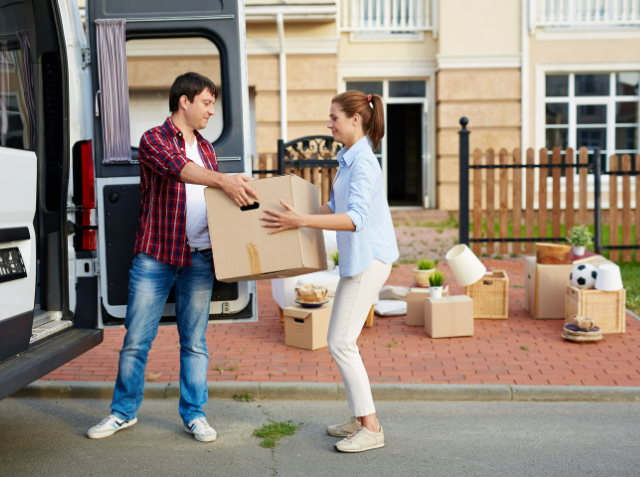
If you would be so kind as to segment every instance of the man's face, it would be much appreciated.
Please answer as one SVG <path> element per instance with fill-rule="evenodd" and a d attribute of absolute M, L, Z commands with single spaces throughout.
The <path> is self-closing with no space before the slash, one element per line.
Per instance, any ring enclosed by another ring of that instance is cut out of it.
<path fill-rule="evenodd" d="M 187 124 L 195 130 L 201 130 L 206 128 L 210 117 L 215 114 L 214 108 L 215 98 L 209 89 L 205 88 L 201 93 L 195 96 L 193 102 L 190 102 L 186 96 L 182 96 L 181 102 L 185 108 L 185 117 Z"/>

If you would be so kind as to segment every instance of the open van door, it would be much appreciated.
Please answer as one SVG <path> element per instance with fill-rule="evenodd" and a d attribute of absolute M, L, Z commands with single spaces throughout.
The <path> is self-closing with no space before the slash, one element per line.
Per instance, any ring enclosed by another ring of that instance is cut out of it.
<path fill-rule="evenodd" d="M 125 317 L 128 295 L 128 274 L 132 261 L 141 197 L 139 186 L 140 167 L 136 160 L 140 137 L 145 130 L 162 124 L 169 114 L 168 99 L 169 88 L 175 77 L 188 71 L 194 71 L 210 77 L 220 86 L 221 93 L 215 105 L 216 114 L 207 129 L 202 131 L 204 137 L 212 142 L 217 154 L 220 172 L 252 174 L 251 160 L 244 7 L 243 0 L 222 1 L 218 0 L 87 0 L 87 27 L 93 59 L 91 66 L 96 108 L 94 122 L 94 149 L 98 215 L 98 250 L 102 321 L 104 326 L 121 326 Z M 96 40 L 96 20 L 126 20 L 126 46 L 128 77 L 129 104 L 129 118 L 131 126 L 131 162 L 103 163 L 105 152 L 100 107 L 108 92 L 100 83 L 98 58 L 100 46 Z M 257 321 L 256 282 L 223 283 L 216 281 L 213 289 L 210 320 L 219 321 Z M 172 291 L 164 309 L 162 323 L 175 323 L 175 306 Z"/>
<path fill-rule="evenodd" d="M 27 106 L 33 99 L 32 78 L 25 78 L 25 68 L 30 68 L 30 55 L 26 49 L 21 47 L 21 38 L 28 38 L 25 4 L 19 2 L 0 4 L 0 129 L 0 362 L 28 349 L 30 340 L 34 313 L 34 302 L 36 283 L 36 236 L 33 225 L 36 209 L 37 185 L 37 160 L 35 152 L 35 143 L 32 139 L 35 112 Z"/>
<path fill-rule="evenodd" d="M 33 225 L 36 208 L 37 180 L 37 159 L 34 151 L 11 149 L 6 147 L 4 140 L 0 150 L 0 189 L 0 362 L 28 349 L 31 336 L 34 313 L 34 302 L 36 283 L 36 237 Z"/>

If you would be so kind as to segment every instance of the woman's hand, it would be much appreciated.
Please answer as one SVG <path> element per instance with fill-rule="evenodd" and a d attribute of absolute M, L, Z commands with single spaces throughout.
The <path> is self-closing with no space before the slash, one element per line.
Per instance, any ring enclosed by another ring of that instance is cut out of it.
<path fill-rule="evenodd" d="M 268 223 L 263 224 L 263 227 L 272 228 L 277 230 L 270 231 L 269 234 L 273 234 L 287 230 L 299 228 L 303 226 L 303 216 L 296 211 L 293 207 L 289 205 L 281 199 L 280 201 L 281 205 L 285 208 L 285 212 L 279 212 L 268 209 L 264 211 L 267 215 L 259 219 Z"/>

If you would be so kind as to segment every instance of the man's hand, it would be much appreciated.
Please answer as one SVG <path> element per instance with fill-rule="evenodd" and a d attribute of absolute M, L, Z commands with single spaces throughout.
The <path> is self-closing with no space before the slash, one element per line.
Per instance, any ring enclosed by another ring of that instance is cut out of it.
<path fill-rule="evenodd" d="M 251 205 L 254 203 L 254 199 L 258 201 L 259 197 L 256 191 L 246 183 L 254 180 L 242 174 L 236 174 L 238 175 L 227 176 L 222 185 L 222 190 L 240 207 Z"/>
<path fill-rule="evenodd" d="M 297 212 L 294 208 L 281 199 L 280 202 L 286 211 L 282 213 L 268 209 L 264 211 L 268 215 L 264 217 L 260 217 L 260 219 L 266 222 L 262 227 L 274 228 L 277 230 L 270 231 L 269 234 L 273 234 L 287 230 L 299 228 L 303 226 L 303 216 Z"/>

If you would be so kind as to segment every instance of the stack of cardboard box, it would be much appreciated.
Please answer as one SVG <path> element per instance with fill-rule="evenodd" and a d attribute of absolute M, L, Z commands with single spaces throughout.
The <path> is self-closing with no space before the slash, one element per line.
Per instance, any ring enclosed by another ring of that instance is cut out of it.
<path fill-rule="evenodd" d="M 598 268 L 605 263 L 613 263 L 598 254 L 579 260 L 575 260 L 571 263 L 559 265 L 553 264 L 537 264 L 535 256 L 525 256 L 525 308 L 534 319 L 565 319 L 565 305 L 567 294 L 567 285 L 572 270 L 578 263 L 588 263 Z"/>
<path fill-rule="evenodd" d="M 440 338 L 473 335 L 474 328 L 473 323 L 473 300 L 466 295 L 458 296 L 449 296 L 449 289 L 447 285 L 443 290 L 443 298 L 431 298 L 429 288 L 417 287 L 411 288 L 407 294 L 407 309 L 406 324 L 410 326 L 422 326 L 431 338 Z"/>
<path fill-rule="evenodd" d="M 280 199 L 291 205 L 302 214 L 319 214 L 318 192 L 316 186 L 294 175 L 286 175 L 249 182 L 250 186 L 258 192 L 260 199 L 252 206 L 240 208 L 221 189 L 209 188 L 205 189 L 209 229 L 217 280 L 227 282 L 290 277 L 328 269 L 322 230 L 302 228 L 269 235 L 270 228 L 264 228 L 260 217 L 264 215 L 264 209 L 284 211 Z M 283 310 L 285 321 L 285 339 L 287 346 L 313 350 L 327 346 L 327 336 L 331 307 L 331 303 L 316 309 L 307 309 L 300 306 L 288 307 Z"/>

